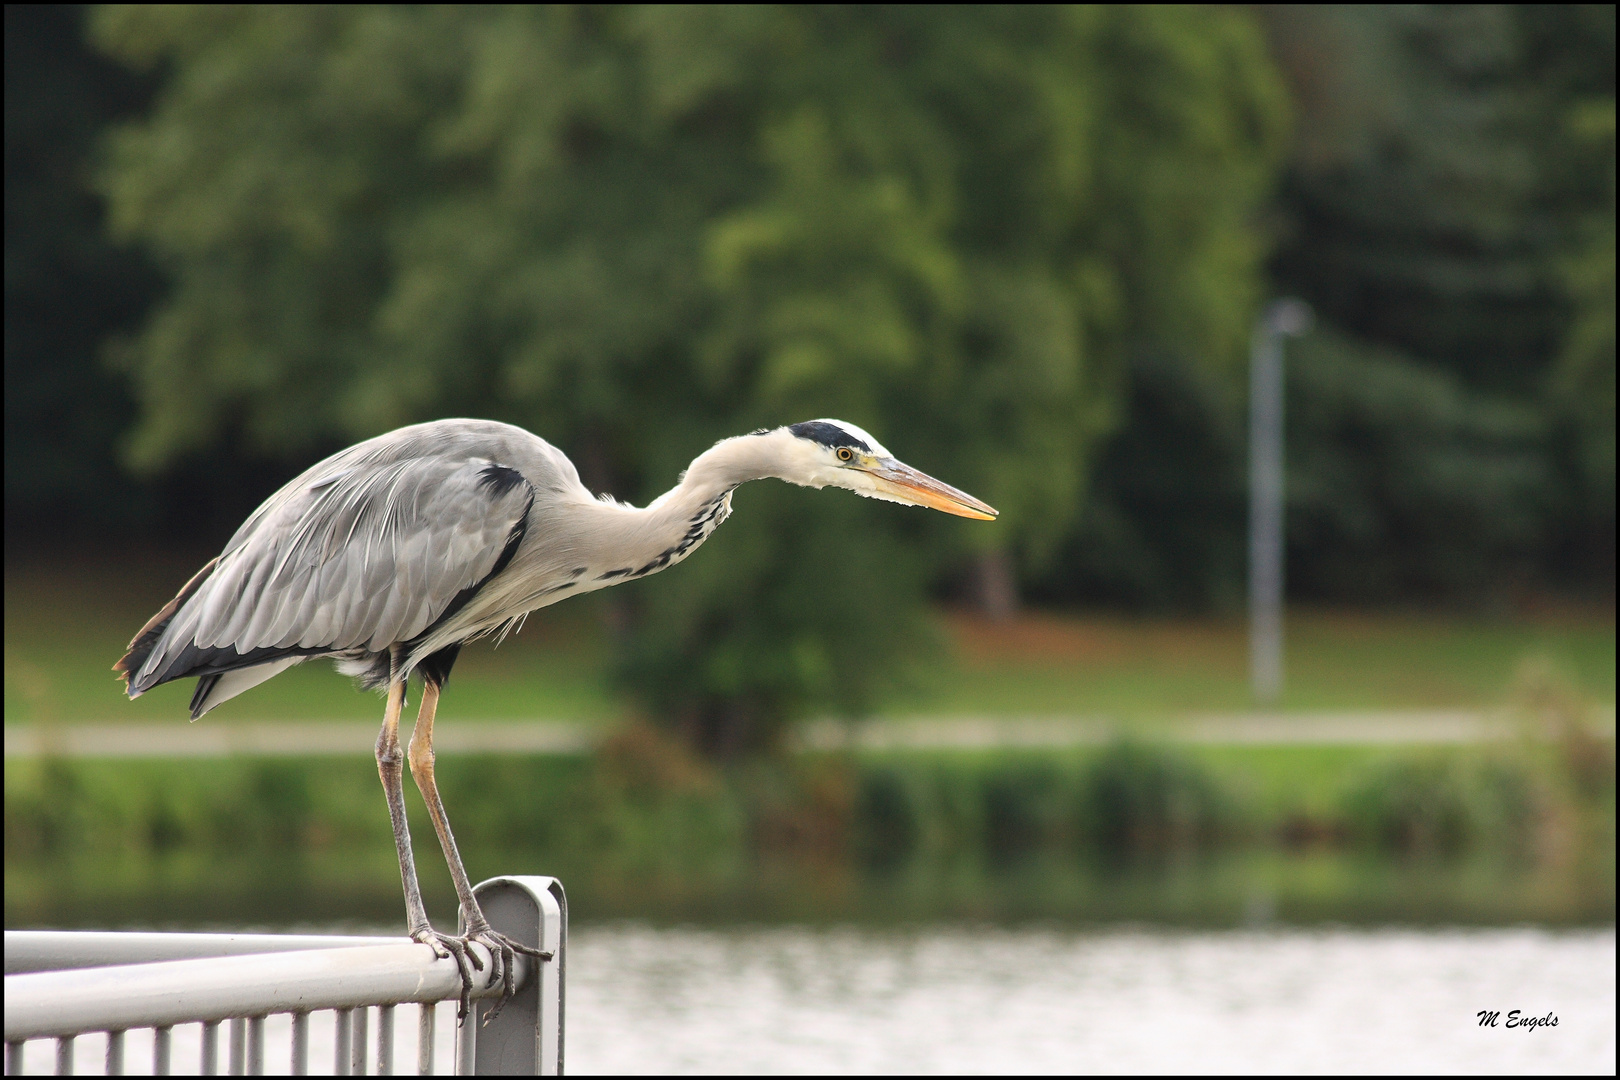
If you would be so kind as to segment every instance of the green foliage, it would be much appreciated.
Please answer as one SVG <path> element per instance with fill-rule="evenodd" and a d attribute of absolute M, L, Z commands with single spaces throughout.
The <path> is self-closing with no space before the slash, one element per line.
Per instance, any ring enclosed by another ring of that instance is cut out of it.
<path fill-rule="evenodd" d="M 1065 806 L 1063 777 L 1057 768 L 1047 762 L 1016 762 L 982 779 L 983 819 L 983 840 L 986 851 L 993 861 L 1010 862 L 1061 836 L 1069 808 Z"/>
<path fill-rule="evenodd" d="M 666 873 L 732 860 L 790 854 L 892 869 L 918 857 L 1012 865 L 1037 852 L 1112 858 L 1316 840 L 1433 856 L 1475 851 L 1556 861 L 1603 838 L 1590 828 L 1605 811 L 1613 828 L 1613 743 L 1581 727 L 1525 743 L 1462 749 L 1229 748 L 1215 755 L 1147 743 L 1120 743 L 1082 752 L 905 753 L 863 758 L 796 756 L 716 768 L 662 729 L 636 724 L 610 738 L 595 758 L 479 755 L 445 758 L 439 780 L 463 848 L 538 852 L 565 861 L 597 856 L 607 865 Z M 374 770 L 332 760 L 237 759 L 204 770 L 185 763 L 42 759 L 7 764 L 6 851 L 16 859 L 62 858 L 81 854 L 392 849 Z M 407 784 L 410 816 L 425 828 L 425 810 Z"/>
<path fill-rule="evenodd" d="M 1480 388 L 1532 394 L 1558 347 L 1565 319 L 1556 269 L 1575 221 L 1600 193 L 1566 134 L 1569 101 L 1613 84 L 1614 23 L 1612 11 L 1546 6 L 1458 5 L 1447 7 L 1330 7 L 1278 10 L 1270 20 L 1277 51 L 1310 121 L 1291 160 L 1283 206 L 1296 233 L 1277 255 L 1279 284 L 1309 298 L 1327 320 L 1354 335 L 1442 365 Z"/>
<path fill-rule="evenodd" d="M 1440 598 L 1471 603 L 1529 583 L 1612 593 L 1614 558 L 1614 8 L 1602 5 L 1276 6 L 1259 9 L 1298 118 L 1271 221 L 1278 233 L 1271 274 L 1275 291 L 1308 299 L 1324 333 L 1288 348 L 1290 520 L 1288 573 L 1291 596 L 1359 602 Z M 1246 525 L 1246 420 L 1240 379 L 1221 384 L 1174 355 L 1131 356 L 1121 430 L 1098 451 L 1088 511 L 1061 545 L 1062 558 L 1034 584 L 1046 599 L 1103 599 L 1135 606 L 1236 607 L 1242 595 Z"/>
<path fill-rule="evenodd" d="M 1545 453 L 1546 415 L 1529 403 L 1471 389 L 1463 379 L 1391 351 L 1374 349 L 1324 331 L 1301 341 L 1290 350 L 1287 520 L 1291 583 L 1304 595 L 1360 595 L 1392 599 L 1465 594 L 1507 576 L 1535 550 L 1542 527 L 1550 468 Z"/>
<path fill-rule="evenodd" d="M 1351 833 L 1362 842 L 1397 852 L 1454 855 L 1470 844 L 1487 840 L 1516 852 L 1525 840 L 1532 819 L 1523 776 L 1488 768 L 1467 769 L 1448 759 L 1433 757 L 1425 759 L 1391 759 L 1378 763 L 1349 787 L 1343 800 Z"/>
<path fill-rule="evenodd" d="M 914 603 L 922 588 L 924 568 L 896 528 L 886 527 L 884 507 L 837 494 L 827 497 L 778 485 L 755 485 L 736 494 L 734 518 L 708 542 L 702 556 L 653 581 L 639 594 L 641 627 L 619 662 L 619 680 L 707 751 L 725 756 L 769 747 L 781 733 L 779 724 L 813 704 L 851 715 L 889 696 L 939 648 Z"/>
<path fill-rule="evenodd" d="M 920 834 L 917 806 L 905 774 L 891 767 L 881 766 L 864 771 L 853 808 L 855 825 L 854 852 L 863 864 L 880 869 L 888 869 L 899 865 L 914 849 Z"/>
<path fill-rule="evenodd" d="M 1594 920 L 1612 919 L 1614 891 L 1614 742 L 1585 728 L 1587 703 L 1539 667 L 1527 670 L 1517 699 L 1529 729 L 1555 734 L 1492 746 L 1415 748 L 1237 745 L 1188 749 L 1130 743 L 1077 751 L 908 752 L 865 757 L 800 755 L 715 767 L 665 731 L 644 724 L 619 731 L 595 757 L 443 757 L 438 773 L 471 874 L 549 872 L 566 880 L 579 917 L 697 918 L 1000 917 L 1240 920 L 1259 895 L 1277 894 L 1280 916 L 1293 919 Z M 374 770 L 354 761 L 233 759 L 200 768 L 195 762 L 7 759 L 5 787 L 7 918 L 15 924 L 330 920 L 335 901 L 353 917 L 391 923 L 399 914 L 398 872 Z M 455 903 L 420 802 L 406 785 L 429 910 L 449 916 Z"/>
<path fill-rule="evenodd" d="M 1306 296 L 1341 346 L 1414 366 L 1376 430 L 1434 446 L 1432 375 L 1444 376 L 1475 405 L 1510 400 L 1537 413 L 1540 496 L 1530 508 L 1499 483 L 1507 529 L 1452 530 L 1442 555 L 1424 549 L 1430 529 L 1369 527 L 1368 509 L 1411 502 L 1403 471 L 1371 466 L 1368 447 L 1324 437 L 1311 451 L 1351 504 L 1310 509 L 1311 541 L 1290 551 L 1290 577 L 1303 599 L 1381 600 L 1406 585 L 1462 601 L 1527 584 L 1613 592 L 1614 7 L 1546 4 L 1436 7 L 1274 6 L 1232 11 L 1081 9 L 826 10 L 685 8 L 252 10 L 106 9 L 94 37 L 140 74 L 87 51 L 77 8 L 7 9 L 7 517 L 9 534 L 57 544 L 62 522 L 222 539 L 264 493 L 315 456 L 402 421 L 459 412 L 528 424 L 570 451 L 593 486 L 645 497 L 716 436 L 816 414 L 848 415 L 924 466 L 1003 507 L 995 529 L 886 519 L 938 580 L 991 547 L 1016 548 L 1024 583 L 1042 599 L 1188 608 L 1235 607 L 1244 580 L 1243 380 L 1234 360 L 1259 285 L 1252 263 L 1272 243 L 1271 289 Z M 1463 425 L 1446 502 L 1479 507 L 1472 471 L 1501 478 L 1502 450 Z M 121 370 L 102 370 L 107 340 L 138 322 L 160 287 L 154 259 L 175 288 L 139 339 L 111 342 Z M 108 245 L 90 178 L 99 163 L 126 250 Z M 99 154 L 108 123 L 149 113 Z M 1264 200 L 1276 154 L 1287 154 L 1279 193 Z M 1286 148 L 1275 137 L 1284 107 L 1297 117 Z M 1374 543 L 1377 574 L 1349 573 Z"/>
<path fill-rule="evenodd" d="M 1278 7 L 1268 15 L 1276 51 L 1307 121 L 1285 178 L 1282 205 L 1291 229 L 1275 259 L 1278 284 L 1311 300 L 1325 320 L 1349 338 L 1395 350 L 1416 367 L 1446 370 L 1467 390 L 1516 399 L 1539 415 L 1540 498 L 1536 507 L 1505 498 L 1492 513 L 1521 526 L 1528 510 L 1538 537 L 1542 576 L 1558 583 L 1613 588 L 1613 307 L 1615 10 L 1608 5 L 1461 5 L 1449 7 Z M 1486 528 L 1447 588 L 1455 595 L 1479 592 L 1504 575 L 1491 564 L 1503 530 Z M 1459 462 L 1484 475 L 1501 472 L 1489 449 L 1473 456 L 1466 437 L 1458 440 Z"/>
<path fill-rule="evenodd" d="M 1548 450 L 1555 417 L 1535 399 L 1482 391 L 1446 369 L 1324 329 L 1287 346 L 1287 577 L 1291 597 L 1410 602 L 1415 599 L 1492 599 L 1506 583 L 1521 581 L 1538 551 L 1544 551 L 1557 496 L 1557 464 Z M 1133 362 L 1129 380 L 1132 423 L 1102 452 L 1093 500 L 1081 525 L 1063 544 L 1060 564 L 1039 586 L 1045 596 L 1087 594 L 1148 608 L 1240 607 L 1246 555 L 1246 418 L 1239 402 L 1206 375 L 1168 357 Z"/>
<path fill-rule="evenodd" d="M 106 334 L 135 324 L 159 286 L 139 253 L 117 250 L 104 234 L 104 208 L 94 192 L 92 162 L 96 143 L 108 122 L 137 111 L 151 91 L 149 82 L 85 48 L 81 41 L 85 12 L 77 5 L 9 6 L 5 12 L 6 179 L 5 278 L 5 489 L 8 536 L 26 533 L 28 524 L 73 517 L 103 526 L 150 520 L 148 500 L 121 498 L 129 483 L 117 460 L 115 438 L 133 409 L 127 380 L 109 378 L 97 361 Z"/>
<path fill-rule="evenodd" d="M 727 526 L 736 540 L 641 594 L 648 610 L 623 671 L 646 702 L 722 752 L 770 743 L 780 720 L 811 706 L 859 712 L 916 639 L 913 612 L 928 577 L 972 545 L 1045 551 L 1076 511 L 1093 444 L 1116 415 L 1119 363 L 1141 341 L 1232 364 L 1260 290 L 1261 236 L 1251 223 L 1278 157 L 1286 104 L 1253 20 L 1239 10 L 1185 8 L 648 8 L 100 8 L 94 38 L 129 64 L 167 72 L 151 117 L 116 132 L 105 182 L 116 232 L 153 252 L 175 287 L 124 356 L 142 405 L 129 460 L 147 471 L 237 436 L 261 451 L 300 455 L 435 415 L 478 414 L 522 423 L 576 453 L 588 482 L 643 496 L 661 489 L 706 442 L 756 426 L 834 414 L 871 428 L 903 456 L 1003 509 L 994 531 L 797 504 L 773 492 L 776 520 Z"/>
<path fill-rule="evenodd" d="M 1136 610 L 1238 610 L 1247 573 L 1247 491 L 1245 418 L 1234 382 L 1170 352 L 1156 351 L 1135 354 L 1125 368 L 1122 427 L 1100 448 L 1084 512 L 1048 567 L 1030 583 L 1033 597 L 1047 601 L 1099 600 Z"/>
<path fill-rule="evenodd" d="M 1161 747 L 1121 744 L 1107 749 L 1091 764 L 1079 811 L 1086 831 L 1099 851 L 1116 856 L 1133 852 L 1185 849 L 1208 844 L 1216 837 L 1223 812 L 1222 797 L 1212 776 L 1199 764 Z"/>
<path fill-rule="evenodd" d="M 1576 241 L 1563 266 L 1563 278 L 1573 309 L 1572 324 L 1552 380 L 1552 395 L 1560 415 L 1572 431 L 1574 447 L 1572 469 L 1578 481 L 1573 499 L 1579 508 L 1575 517 L 1586 525 L 1586 542 L 1597 550 L 1586 554 L 1613 568 L 1615 501 L 1616 330 L 1615 101 L 1612 92 L 1607 99 L 1589 97 L 1571 108 L 1567 123 L 1571 136 L 1591 153 L 1593 171 L 1607 176 L 1607 200 L 1593 208 L 1579 224 Z"/>

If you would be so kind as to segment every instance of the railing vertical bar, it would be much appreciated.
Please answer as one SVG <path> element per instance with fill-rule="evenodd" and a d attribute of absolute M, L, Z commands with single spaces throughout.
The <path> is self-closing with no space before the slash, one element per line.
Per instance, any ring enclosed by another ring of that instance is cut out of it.
<path fill-rule="evenodd" d="M 351 1075 L 365 1075 L 368 1044 L 368 1023 L 369 1009 L 363 1006 L 355 1009 L 353 1017 L 353 1038 L 351 1052 Z"/>
<path fill-rule="evenodd" d="M 202 1075 L 218 1075 L 218 1061 L 219 1021 L 208 1021 L 203 1023 L 202 1028 L 200 1071 Z"/>
<path fill-rule="evenodd" d="M 376 1075 L 392 1075 L 393 1069 L 394 1005 L 380 1005 L 378 1009 L 378 1017 Z"/>
<path fill-rule="evenodd" d="M 25 1040 L 7 1041 L 6 1048 L 5 1075 L 21 1075 L 23 1071 L 23 1063 Z"/>
<path fill-rule="evenodd" d="M 308 1027 L 309 1015 L 307 1011 L 295 1011 L 292 1015 L 291 1044 L 291 1070 L 294 1075 L 308 1075 Z"/>
<path fill-rule="evenodd" d="M 418 1074 L 424 1076 L 434 1075 L 435 1036 L 437 1005 L 431 1002 L 424 1002 L 419 1005 L 420 1011 L 418 1033 Z"/>
<path fill-rule="evenodd" d="M 153 1075 L 169 1075 L 171 1071 L 171 1027 L 167 1026 L 154 1027 Z"/>
<path fill-rule="evenodd" d="M 56 1075 L 72 1075 L 74 1068 L 74 1036 L 57 1038 L 56 1069 Z"/>
<path fill-rule="evenodd" d="M 236 1076 L 245 1075 L 246 1063 L 246 1019 L 238 1017 L 230 1019 L 229 1038 L 229 1073 Z"/>
<path fill-rule="evenodd" d="M 124 1070 L 125 1031 L 121 1030 L 109 1030 L 107 1034 L 107 1042 L 105 1074 L 109 1076 L 122 1075 Z"/>
<path fill-rule="evenodd" d="M 334 1074 L 342 1076 L 350 1075 L 351 1059 L 352 1009 L 334 1010 L 336 1028 L 334 1041 L 335 1045 Z"/>
<path fill-rule="evenodd" d="M 470 1006 L 466 1017 L 458 1021 L 456 1048 L 457 1052 L 456 1075 L 476 1075 L 476 1039 L 478 1027 L 479 1003 L 475 1001 Z"/>
<path fill-rule="evenodd" d="M 261 1015 L 248 1018 L 248 1043 L 246 1069 L 248 1075 L 264 1075 L 264 1039 L 265 1017 Z"/>

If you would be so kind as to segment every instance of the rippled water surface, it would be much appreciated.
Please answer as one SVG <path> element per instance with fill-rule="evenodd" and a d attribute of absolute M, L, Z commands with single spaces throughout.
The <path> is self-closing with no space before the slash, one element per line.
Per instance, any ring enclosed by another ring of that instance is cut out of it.
<path fill-rule="evenodd" d="M 1616 938 L 1613 931 L 1467 930 L 1282 930 L 1249 932 L 1077 931 L 956 928 L 890 932 L 849 929 L 656 929 L 622 927 L 580 927 L 570 940 L 567 1052 L 569 1072 L 844 1072 L 1614 1072 Z M 1507 1029 L 1512 1010 L 1559 1019 L 1557 1027 Z M 1476 1014 L 1485 1008 L 1501 1011 L 1498 1028 L 1480 1028 Z"/>

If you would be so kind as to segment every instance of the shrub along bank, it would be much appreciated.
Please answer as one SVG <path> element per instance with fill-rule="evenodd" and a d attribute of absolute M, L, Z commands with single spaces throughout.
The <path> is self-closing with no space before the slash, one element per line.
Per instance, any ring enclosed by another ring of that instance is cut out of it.
<path fill-rule="evenodd" d="M 1400 748 L 1302 746 L 1177 748 L 1132 742 L 1082 750 L 805 755 L 715 769 L 652 728 L 629 727 L 594 757 L 449 757 L 437 770 L 470 873 L 543 872 L 562 876 L 576 895 L 576 911 L 659 918 L 993 916 L 1223 920 L 1274 913 L 1282 893 L 1285 917 L 1613 921 L 1615 832 L 1613 742 L 1567 726 L 1557 738 L 1472 747 Z M 347 759 L 236 759 L 210 761 L 9 760 L 5 766 L 7 923 L 389 921 L 397 904 L 397 871 L 374 771 Z M 430 904 L 448 906 L 448 886 L 419 800 L 408 794 Z"/>

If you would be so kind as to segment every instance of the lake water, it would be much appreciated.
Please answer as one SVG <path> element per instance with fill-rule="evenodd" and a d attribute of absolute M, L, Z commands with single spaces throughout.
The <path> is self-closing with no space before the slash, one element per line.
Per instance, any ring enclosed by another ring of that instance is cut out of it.
<path fill-rule="evenodd" d="M 581 929 L 570 942 L 567 1053 L 570 1072 L 700 1073 L 1449 1072 L 1610 1072 L 1616 1068 L 1615 931 L 1465 930 L 1282 930 L 1227 932 L 1016 930 L 972 927 L 892 932 L 850 929 L 672 930 L 622 927 Z M 1512 1009 L 1536 1016 L 1557 1015 L 1557 1027 L 1508 1029 Z M 1481 1029 L 1476 1012 L 1500 1009 L 1499 1027 Z"/>
<path fill-rule="evenodd" d="M 568 945 L 567 1064 L 571 1073 L 1030 1073 L 1615 1072 L 1616 938 L 1613 931 L 1339 929 L 1226 931 L 1011 929 L 994 927 L 657 929 L 634 924 L 577 927 Z M 415 1013 L 407 1007 L 395 1021 L 396 1072 L 415 1072 Z M 333 1057 L 330 1013 L 311 1019 L 311 1061 L 316 1071 L 328 1071 Z M 267 1071 L 287 1069 L 287 1018 L 273 1016 L 267 1024 Z M 174 1029 L 174 1072 L 195 1072 L 198 1028 L 188 1025 Z M 81 1072 L 101 1072 L 104 1038 L 81 1038 L 75 1062 Z M 150 1067 L 150 1032 L 130 1032 L 127 1050 L 130 1073 Z M 452 1062 L 453 1006 L 440 1007 L 440 1071 Z M 52 1042 L 28 1044 L 28 1072 L 52 1071 Z M 1508 1028 L 1510 1012 L 1557 1018 L 1557 1026 Z M 1498 1027 L 1480 1027 L 1477 1012 L 1499 1010 Z"/>

